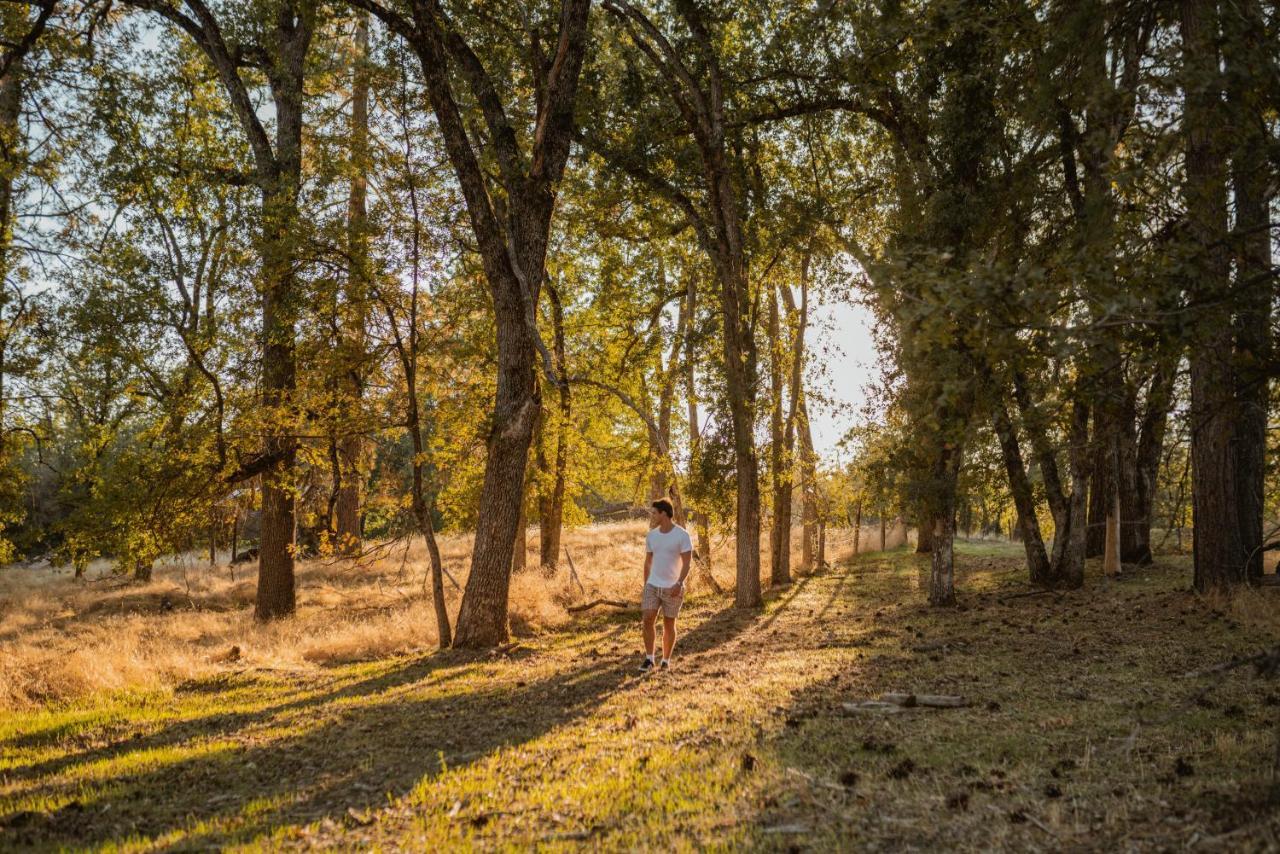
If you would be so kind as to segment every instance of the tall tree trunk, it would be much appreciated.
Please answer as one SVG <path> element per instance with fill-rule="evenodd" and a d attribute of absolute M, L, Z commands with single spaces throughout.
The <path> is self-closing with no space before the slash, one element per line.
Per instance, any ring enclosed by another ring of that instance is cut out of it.
<path fill-rule="evenodd" d="M 568 430 L 572 412 L 571 387 L 567 382 L 557 386 L 558 410 L 553 420 L 554 452 L 554 467 L 550 473 L 551 489 L 543 493 L 540 502 L 540 561 L 545 573 L 554 574 L 558 566 L 563 518 L 564 497 L 566 486 L 568 450 Z M 561 377 L 566 375 L 566 351 L 564 327 L 563 306 L 557 289 L 548 281 L 547 291 L 552 310 L 554 359 Z"/>
<path fill-rule="evenodd" d="M 690 455 L 692 463 L 700 452 L 701 435 L 695 371 L 696 357 L 696 337 L 690 334 L 684 338 L 684 357 L 682 366 L 685 388 Z M 707 512 L 694 509 L 689 513 L 696 533 L 695 560 L 700 567 L 701 576 L 715 594 L 722 596 L 724 592 L 712 572 L 711 540 L 709 534 L 709 518 Z M 685 305 L 689 328 L 693 328 L 696 321 L 697 293 L 697 279 L 691 274 L 687 274 Z"/>
<path fill-rule="evenodd" d="M 205 6 L 197 21 L 171 5 L 125 0 L 127 4 L 150 11 L 179 26 L 209 61 L 225 91 L 253 156 L 255 181 L 262 194 L 259 289 L 262 302 L 263 357 L 260 401 L 265 423 L 262 465 L 263 493 L 257 593 L 255 616 L 259 621 L 287 616 L 295 611 L 294 559 L 296 520 L 293 477 L 297 442 L 291 410 L 296 383 L 295 330 L 300 301 L 296 286 L 296 269 L 300 250 L 298 201 L 301 184 L 304 81 L 308 54 L 316 22 L 316 6 L 309 0 L 283 0 L 276 4 L 265 42 L 258 45 L 274 111 L 275 140 L 261 119 L 242 74 L 243 55 L 230 49 L 217 17 Z"/>
<path fill-rule="evenodd" d="M 264 473 L 259 548 L 258 582 L 255 615 L 261 621 L 292 615 L 295 610 L 294 554 L 296 539 L 296 492 L 292 479 L 296 456 L 296 439 L 279 425 L 296 387 L 293 260 L 290 247 L 296 215 L 295 186 L 264 197 L 264 211 L 276 214 L 267 218 L 264 226 L 267 247 L 264 253 L 263 329 L 265 340 L 263 367 L 263 405 L 270 414 L 266 447 L 267 453 L 278 458 L 279 464 Z M 295 117 L 300 121 L 300 102 Z"/>
<path fill-rule="evenodd" d="M 1112 492 L 1112 507 L 1106 518 L 1106 534 L 1103 567 L 1104 574 L 1110 577 L 1118 576 L 1121 568 L 1120 553 L 1120 499 L 1119 492 Z"/>
<path fill-rule="evenodd" d="M 803 384 L 797 387 L 799 414 L 798 431 L 800 447 L 802 538 L 802 571 L 814 570 L 820 510 L 818 494 L 817 462 Z"/>
<path fill-rule="evenodd" d="M 586 48 L 590 0 L 562 0 L 554 56 L 541 72 L 531 149 L 526 161 L 497 84 L 465 39 L 434 3 L 412 3 L 410 20 L 376 3 L 366 7 L 407 39 L 421 62 L 426 92 L 461 190 L 492 299 L 496 332 L 497 374 L 472 562 L 456 624 L 455 647 L 486 647 L 500 644 L 508 638 L 508 598 L 512 563 L 523 496 L 510 485 L 524 483 L 533 429 L 542 405 L 534 373 L 537 364 L 536 309 L 545 276 L 545 259 L 557 188 L 569 155 L 574 126 L 573 109 Z M 480 104 L 503 193 L 490 193 L 490 177 L 481 166 L 454 94 L 451 66 L 457 68 Z"/>
<path fill-rule="evenodd" d="M 1268 365 L 1272 363 L 1271 323 L 1272 305 L 1276 297 L 1276 274 L 1272 264 L 1271 223 L 1269 213 L 1275 168 L 1268 169 L 1266 152 L 1269 140 L 1263 69 L 1274 66 L 1274 43 L 1267 45 L 1261 12 L 1256 0 L 1241 0 L 1222 5 L 1227 99 L 1234 144 L 1231 171 L 1231 188 L 1235 206 L 1234 240 L 1235 280 L 1239 308 L 1235 323 L 1236 354 L 1235 358 L 1236 388 L 1239 410 L 1234 439 L 1237 501 L 1245 579 L 1256 581 L 1263 575 L 1263 535 L 1268 413 L 1270 405 Z"/>
<path fill-rule="evenodd" d="M 770 346 L 770 471 L 772 490 L 772 523 L 770 531 L 771 582 L 774 587 L 790 584 L 790 498 L 788 486 L 790 480 L 789 459 L 784 439 L 784 403 L 783 368 L 781 362 L 784 347 L 780 332 L 778 301 L 776 291 L 770 288 L 769 301 L 768 331 Z"/>
<path fill-rule="evenodd" d="M 806 455 L 807 449 L 802 446 L 808 426 L 807 416 L 801 408 L 803 401 L 803 372 L 805 360 L 805 334 L 807 326 L 809 272 L 812 255 L 811 243 L 802 255 L 799 281 L 801 297 L 798 309 L 790 286 L 780 286 L 790 331 L 790 371 L 789 382 L 790 396 L 782 433 L 782 450 L 780 464 L 777 470 L 779 478 L 777 493 L 775 497 L 775 521 L 782 533 L 783 548 L 779 554 L 785 573 L 786 581 L 779 581 L 780 573 L 775 573 L 774 583 L 788 583 L 790 579 L 792 511 L 793 506 L 796 434 L 799 428 L 802 435 L 801 456 Z M 802 558 L 802 571 L 812 571 L 812 554 L 807 562 Z M 802 495 L 805 489 L 805 464 L 802 462 Z M 777 402 L 781 413 L 780 396 Z M 810 459 L 809 465 L 817 465 Z"/>
<path fill-rule="evenodd" d="M 1244 580 L 1247 574 L 1246 537 L 1241 522 L 1239 462 L 1234 446 L 1241 415 L 1236 400 L 1233 364 L 1234 335 L 1227 248 L 1227 187 L 1221 136 L 1224 116 L 1221 108 L 1218 42 L 1220 37 L 1217 4 L 1211 0 L 1182 0 L 1180 6 L 1185 102 L 1182 125 L 1185 144 L 1185 198 L 1191 245 L 1189 296 L 1199 306 L 1193 343 L 1190 349 L 1194 550 L 1194 585 L 1197 590 L 1223 589 Z"/>
<path fill-rule="evenodd" d="M 351 404 L 356 409 L 363 395 L 364 341 L 369 270 L 367 200 L 369 73 L 369 30 L 367 13 L 358 13 L 354 43 L 356 55 L 352 71 L 352 93 L 350 139 L 352 170 L 348 206 L 348 251 L 349 261 L 346 316 Z M 336 499 L 336 538 L 339 553 L 348 555 L 360 554 L 362 534 L 360 516 L 364 441 L 360 433 L 348 427 L 339 441 L 338 455 L 341 480 Z M 343 417 L 342 422 L 350 424 L 351 417 Z"/>

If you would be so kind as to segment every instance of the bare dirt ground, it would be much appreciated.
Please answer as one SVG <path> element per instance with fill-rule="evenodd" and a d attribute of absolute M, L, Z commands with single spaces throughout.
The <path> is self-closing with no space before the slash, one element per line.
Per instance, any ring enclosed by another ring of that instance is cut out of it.
<path fill-rule="evenodd" d="M 1185 677 L 1277 642 L 1275 589 L 1220 602 L 1188 592 L 1189 566 L 1179 558 L 1108 581 L 1091 575 L 1083 591 L 1030 595 L 1016 548 L 975 543 L 960 553 L 962 608 L 938 612 L 924 606 L 926 562 L 904 552 L 868 555 L 773 592 L 763 613 L 738 611 L 709 596 L 687 607 L 674 671 L 639 676 L 637 627 L 629 616 L 594 615 L 542 632 L 496 654 L 422 653 L 320 667 L 244 666 L 177 686 L 98 693 L 83 700 L 14 712 L 0 718 L 0 848 L 162 850 L 318 848 L 409 850 L 544 848 L 757 848 L 787 850 L 1273 850 L 1280 846 L 1280 816 L 1270 798 L 1280 687 L 1244 671 Z M 868 712 L 844 707 L 891 690 L 964 695 L 964 708 Z"/>

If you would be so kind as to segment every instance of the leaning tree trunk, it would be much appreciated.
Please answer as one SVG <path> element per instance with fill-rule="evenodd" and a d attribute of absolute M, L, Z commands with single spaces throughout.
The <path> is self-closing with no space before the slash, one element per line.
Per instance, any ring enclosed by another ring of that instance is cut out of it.
<path fill-rule="evenodd" d="M 426 498 L 424 444 L 421 426 L 419 404 L 416 389 L 417 329 L 411 329 L 409 334 L 411 345 L 408 352 L 402 354 L 406 375 L 408 394 L 407 404 L 409 432 L 415 454 L 412 468 L 411 497 L 414 520 L 425 541 L 429 554 L 433 607 L 437 623 L 438 645 L 443 650 L 451 645 L 451 630 L 443 582 L 443 565 L 435 535 L 431 504 Z M 416 312 L 411 312 L 411 323 L 416 323 Z"/>
<path fill-rule="evenodd" d="M 1002 400 L 995 407 L 995 431 L 1000 444 L 1003 458 L 1017 514 L 1017 518 L 1032 584 L 1043 587 L 1054 587 L 1056 581 L 1042 537 L 1034 497 L 1013 423 L 1005 404 Z"/>

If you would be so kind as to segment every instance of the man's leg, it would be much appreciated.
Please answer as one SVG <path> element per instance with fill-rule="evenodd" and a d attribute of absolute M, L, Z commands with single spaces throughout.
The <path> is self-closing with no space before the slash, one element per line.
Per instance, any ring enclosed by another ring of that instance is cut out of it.
<path fill-rule="evenodd" d="M 655 627 L 657 610 L 642 610 L 642 623 L 645 652 L 649 658 L 653 658 L 655 647 Z"/>
<path fill-rule="evenodd" d="M 668 661 L 671 657 L 676 638 L 676 618 L 663 616 L 663 659 Z"/>

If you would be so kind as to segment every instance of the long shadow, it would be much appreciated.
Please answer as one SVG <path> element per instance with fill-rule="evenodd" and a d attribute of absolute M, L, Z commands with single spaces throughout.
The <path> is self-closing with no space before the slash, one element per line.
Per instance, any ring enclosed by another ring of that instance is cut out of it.
<path fill-rule="evenodd" d="M 435 679 L 437 683 L 462 676 L 467 667 L 485 659 L 477 655 L 449 650 L 411 659 L 404 664 L 366 679 L 354 681 L 333 691 L 291 691 L 295 699 L 248 711 L 224 711 L 185 719 L 144 736 L 120 738 L 101 746 L 78 752 L 69 752 L 47 760 L 9 769 L 5 774 L 9 780 L 27 780 L 58 773 L 72 766 L 109 759 L 127 753 L 177 746 L 196 738 L 212 738 L 221 737 L 257 724 L 267 722 L 280 715 L 326 705 L 338 701 L 382 693 L 402 685 L 419 682 L 446 668 L 457 667 L 457 671 Z M 48 743 L 51 739 L 46 731 L 8 739 L 6 744 L 19 748 Z M 204 692 L 207 683 L 215 686 L 226 685 L 224 678 L 217 678 L 195 683 L 184 690 L 193 693 Z M 281 686 L 265 683 L 262 688 L 268 691 L 277 690 Z"/>
<path fill-rule="evenodd" d="M 440 666 L 432 659 L 413 661 L 376 676 L 321 695 L 284 703 L 219 722 L 214 732 L 194 721 L 180 722 L 145 739 L 108 745 L 95 757 L 82 754 L 74 761 L 83 762 L 214 735 L 239 743 L 231 750 L 182 760 L 109 778 L 96 793 L 79 781 L 37 787 L 24 794 L 39 796 L 88 791 L 89 803 L 75 801 L 51 813 L 25 817 L 20 826 L 0 827 L 0 847 L 91 847 L 128 837 L 154 840 L 175 832 L 179 848 L 197 841 L 183 835 L 205 821 L 197 844 L 215 847 L 324 818 L 345 821 L 350 815 L 383 806 L 442 772 L 442 761 L 451 771 L 469 765 L 504 748 L 530 741 L 592 713 L 608 695 L 637 680 L 632 654 L 610 654 L 528 683 L 517 682 L 518 672 L 488 677 L 474 690 L 461 694 L 423 696 L 414 692 Z M 706 652 L 731 639 L 758 619 L 754 612 L 727 609 L 708 616 L 682 635 L 679 648 L 685 653 Z M 296 735 L 276 736 L 268 731 L 273 716 L 298 711 L 310 713 L 280 724 L 311 727 Z M 244 727 L 257 724 L 265 728 L 245 738 Z M 507 662 L 505 666 L 518 669 L 524 662 Z M 40 774 L 58 769 L 44 764 Z"/>

